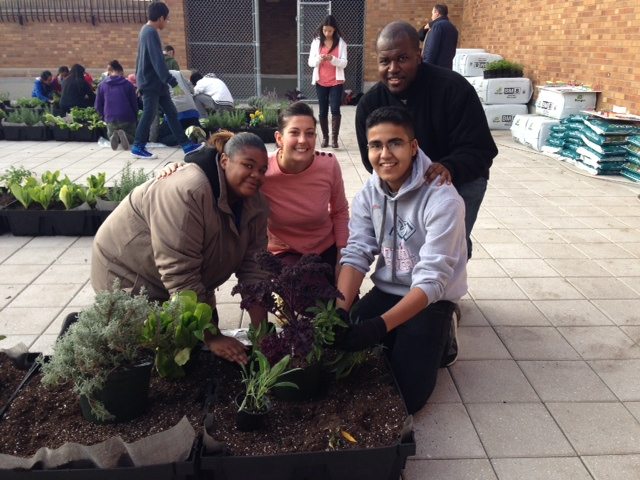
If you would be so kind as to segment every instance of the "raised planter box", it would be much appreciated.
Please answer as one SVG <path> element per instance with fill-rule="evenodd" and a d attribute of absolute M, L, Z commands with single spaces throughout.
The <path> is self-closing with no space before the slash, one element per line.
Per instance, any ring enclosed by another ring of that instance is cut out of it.
<path fill-rule="evenodd" d="M 416 447 L 412 431 L 406 437 L 395 445 L 380 448 L 314 452 L 264 456 L 239 457 L 227 456 L 209 456 L 203 446 L 200 459 L 200 478 L 216 480 L 221 479 L 227 480 L 245 478 L 256 480 L 336 480 L 340 479 L 359 480 L 398 480 L 408 457 L 416 454 Z"/>
<path fill-rule="evenodd" d="M 245 131 L 255 134 L 261 138 L 264 143 L 275 143 L 275 133 L 278 129 L 275 127 L 250 127 Z"/>
<path fill-rule="evenodd" d="M 236 455 L 228 453 L 234 449 L 220 438 L 216 438 L 216 432 L 221 432 L 222 438 L 233 434 L 221 424 L 230 420 L 210 412 L 205 419 L 199 465 L 200 478 L 214 480 L 223 479 L 227 480 L 246 478 L 253 480 L 336 480 L 340 479 L 359 480 L 398 480 L 409 456 L 415 455 L 416 447 L 413 432 L 413 417 L 409 415 L 403 405 L 404 424 L 399 424 L 397 438 L 389 440 L 388 445 L 367 447 L 355 445 L 335 449 L 314 447 L 311 451 L 295 451 L 279 453 L 269 450 L 270 454 L 256 455 L 247 452 Z M 309 420 L 310 411 L 323 411 L 322 419 L 334 415 L 332 410 L 324 412 L 319 404 L 314 409 L 307 406 L 309 402 L 291 403 L 285 401 L 285 409 L 298 408 L 299 421 L 296 428 L 300 435 L 292 442 L 302 445 L 306 441 L 304 432 L 308 430 L 321 430 L 327 426 L 321 427 L 313 420 Z M 215 391 L 211 402 L 225 404 L 236 390 L 219 369 L 223 384 L 220 392 Z M 388 377 L 386 384 L 390 387 L 386 395 L 395 391 L 402 403 L 399 391 L 388 363 L 384 358 L 387 372 L 378 372 L 382 378 Z M 291 439 L 291 430 L 286 428 L 276 430 L 281 443 L 286 445 Z M 335 404 L 330 391 L 313 402 Z M 251 432 L 253 442 L 266 448 L 260 432 Z M 343 391 L 347 389 L 354 394 L 359 387 L 333 385 L 330 389 Z M 271 433 L 276 426 L 265 427 Z M 389 415 L 390 422 L 394 424 L 393 415 Z M 245 449 L 247 439 L 241 441 Z M 342 402 L 336 402 L 349 410 Z M 216 418 L 222 423 L 216 426 Z"/>

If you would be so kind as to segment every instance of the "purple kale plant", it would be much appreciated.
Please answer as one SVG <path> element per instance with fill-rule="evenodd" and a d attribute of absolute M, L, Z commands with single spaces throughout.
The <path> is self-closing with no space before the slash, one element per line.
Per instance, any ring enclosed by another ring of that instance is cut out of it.
<path fill-rule="evenodd" d="M 256 254 L 256 261 L 263 270 L 269 274 L 267 279 L 251 284 L 240 283 L 233 288 L 232 294 L 242 294 L 241 308 L 246 309 L 256 306 L 261 306 L 278 318 L 282 325 L 282 332 L 269 334 L 260 342 L 260 349 L 272 365 L 289 353 L 293 359 L 309 359 L 317 343 L 313 321 L 316 315 L 308 309 L 317 306 L 319 301 L 326 303 L 343 296 L 329 281 L 333 268 L 322 261 L 321 256 L 312 254 L 304 255 L 296 264 L 286 265 L 281 259 L 266 251 Z"/>

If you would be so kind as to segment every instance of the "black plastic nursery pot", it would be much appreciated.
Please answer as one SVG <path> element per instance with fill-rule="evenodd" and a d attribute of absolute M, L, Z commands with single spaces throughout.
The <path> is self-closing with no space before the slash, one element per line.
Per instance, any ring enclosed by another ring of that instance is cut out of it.
<path fill-rule="evenodd" d="M 82 127 L 75 131 L 70 131 L 69 137 L 69 141 L 84 142 L 97 142 L 102 133 L 102 129 L 95 129 L 91 130 L 87 127 Z"/>
<path fill-rule="evenodd" d="M 27 126 L 23 127 L 23 136 L 22 140 L 29 141 L 45 141 L 51 139 L 49 128 L 43 125 L 37 126 Z"/>
<path fill-rule="evenodd" d="M 18 141 L 23 140 L 23 126 L 13 125 L 9 125 L 3 124 L 3 129 L 5 140 L 12 141 Z"/>
<path fill-rule="evenodd" d="M 103 219 L 99 212 L 95 210 L 48 210 L 24 209 L 19 203 L 15 202 L 0 211 L 0 216 L 4 217 L 12 234 L 16 236 L 53 236 L 57 235 L 68 236 L 91 236 L 95 234 Z"/>
<path fill-rule="evenodd" d="M 94 414 L 91 408 L 90 401 L 84 396 L 80 396 L 80 405 L 83 417 L 95 423 L 114 423 L 131 420 L 143 414 L 147 407 L 151 371 L 153 366 L 153 361 L 149 360 L 137 365 L 116 370 L 108 376 L 103 388 L 94 394 L 93 399 L 102 402 L 105 408 L 115 417 L 109 420 L 100 420 Z"/>
<path fill-rule="evenodd" d="M 247 432 L 258 430 L 264 427 L 265 420 L 269 412 L 270 408 L 268 407 L 261 411 L 256 412 L 244 410 L 239 410 L 236 414 L 236 426 L 240 431 Z M 242 404 L 243 396 L 241 393 L 236 399 L 236 404 L 238 407 Z"/>
<path fill-rule="evenodd" d="M 325 373 L 321 363 L 317 362 L 301 369 L 292 371 L 281 376 L 278 381 L 285 382 L 291 382 L 297 385 L 298 388 L 288 387 L 276 387 L 271 390 L 274 397 L 284 400 L 293 401 L 301 401 L 319 398 L 325 389 L 326 383 L 323 378 Z"/>
<path fill-rule="evenodd" d="M 278 129 L 275 127 L 248 127 L 247 131 L 256 135 L 261 138 L 264 143 L 275 143 L 275 133 Z"/>
<path fill-rule="evenodd" d="M 53 136 L 53 140 L 66 142 L 70 140 L 70 135 L 71 131 L 70 130 L 65 128 L 61 128 L 56 125 L 51 126 L 51 131 Z"/>

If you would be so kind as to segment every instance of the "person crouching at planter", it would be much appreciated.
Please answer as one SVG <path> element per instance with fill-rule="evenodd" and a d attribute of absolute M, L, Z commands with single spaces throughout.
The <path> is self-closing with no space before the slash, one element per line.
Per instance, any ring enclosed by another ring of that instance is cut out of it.
<path fill-rule="evenodd" d="M 316 151 L 316 120 L 310 106 L 302 102 L 297 102 L 290 105 L 279 114 L 277 131 L 275 137 L 278 150 L 270 156 L 265 184 L 262 191 L 269 201 L 270 209 L 268 228 L 269 243 L 268 250 L 279 257 L 287 264 L 294 264 L 305 254 L 315 253 L 321 256 L 335 270 L 335 278 L 329 278 L 333 285 L 339 268 L 340 249 L 346 245 L 348 234 L 349 208 L 345 193 L 340 166 L 334 154 Z"/>
<path fill-rule="evenodd" d="M 63 83 L 59 106 L 63 114 L 67 113 L 74 107 L 86 108 L 87 107 L 94 107 L 95 95 L 91 86 L 85 79 L 85 68 L 79 64 L 75 64 L 70 68 L 70 73 Z"/>
<path fill-rule="evenodd" d="M 151 300 L 166 301 L 175 291 L 192 290 L 197 293 L 199 301 L 215 306 L 214 290 L 235 273 L 239 280 L 250 283 L 267 277 L 254 260 L 255 254 L 267 247 L 266 231 L 268 210 L 267 202 L 259 191 L 264 181 L 267 168 L 267 153 L 263 142 L 255 134 L 221 132 L 213 138 L 214 148 L 207 147 L 189 156 L 190 162 L 167 178 L 149 181 L 138 187 L 109 215 L 96 234 L 93 246 L 91 269 L 91 284 L 97 292 L 110 289 L 115 279 L 120 279 L 122 288 L 137 294 L 143 287 Z M 222 335 L 212 336 L 208 334 L 204 341 L 213 353 L 229 361 L 246 363 L 247 359 L 243 345 L 236 339 Z M 261 308 L 249 310 L 252 322 L 257 324 L 267 316 Z"/>
<path fill-rule="evenodd" d="M 108 77 L 99 84 L 94 107 L 107 124 L 107 135 L 110 140 L 112 149 L 116 150 L 120 144 L 124 150 L 129 150 L 130 145 L 133 141 L 135 134 L 138 108 L 136 90 L 134 86 L 125 78 L 122 65 L 116 60 L 112 60 L 108 65 L 107 71 Z"/>
<path fill-rule="evenodd" d="M 341 269 L 337 285 L 345 299 L 336 301 L 338 307 L 350 312 L 351 326 L 336 343 L 337 348 L 356 352 L 382 343 L 410 414 L 423 407 L 435 386 L 438 367 L 446 365 L 449 345 L 456 336 L 450 333 L 456 303 L 467 291 L 466 263 L 467 259 L 463 201 L 451 184 L 424 183 L 424 175 L 432 161 L 418 147 L 410 114 L 402 107 L 383 107 L 373 111 L 366 121 L 368 154 L 374 173 L 353 201 L 347 246 L 342 250 Z M 352 307 L 359 288 L 376 255 L 380 255 L 371 278 L 375 287 Z"/>

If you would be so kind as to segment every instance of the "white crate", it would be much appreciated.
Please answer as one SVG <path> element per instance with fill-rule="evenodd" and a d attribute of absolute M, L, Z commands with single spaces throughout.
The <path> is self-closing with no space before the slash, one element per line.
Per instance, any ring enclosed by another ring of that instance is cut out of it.
<path fill-rule="evenodd" d="M 486 79 L 482 78 L 469 83 L 472 83 L 482 103 L 489 105 L 492 104 L 524 104 L 528 103 L 532 95 L 532 86 L 531 81 L 527 78 L 500 78 Z M 471 77 L 475 79 L 481 77 Z"/>
<path fill-rule="evenodd" d="M 506 130 L 510 129 L 514 118 L 518 115 L 527 114 L 527 106 L 520 104 L 512 105 L 506 104 L 508 105 L 483 105 L 488 124 L 491 130 Z"/>
<path fill-rule="evenodd" d="M 456 55 L 454 59 L 453 69 L 464 76 L 478 76 L 483 75 L 487 63 L 503 59 L 503 57 L 499 55 L 485 52 L 470 52 Z"/>
<path fill-rule="evenodd" d="M 595 108 L 597 92 L 573 87 L 539 87 L 540 89 L 535 105 L 538 114 L 558 119 L 562 119 L 574 114 L 580 113 L 583 110 L 590 110 Z"/>

